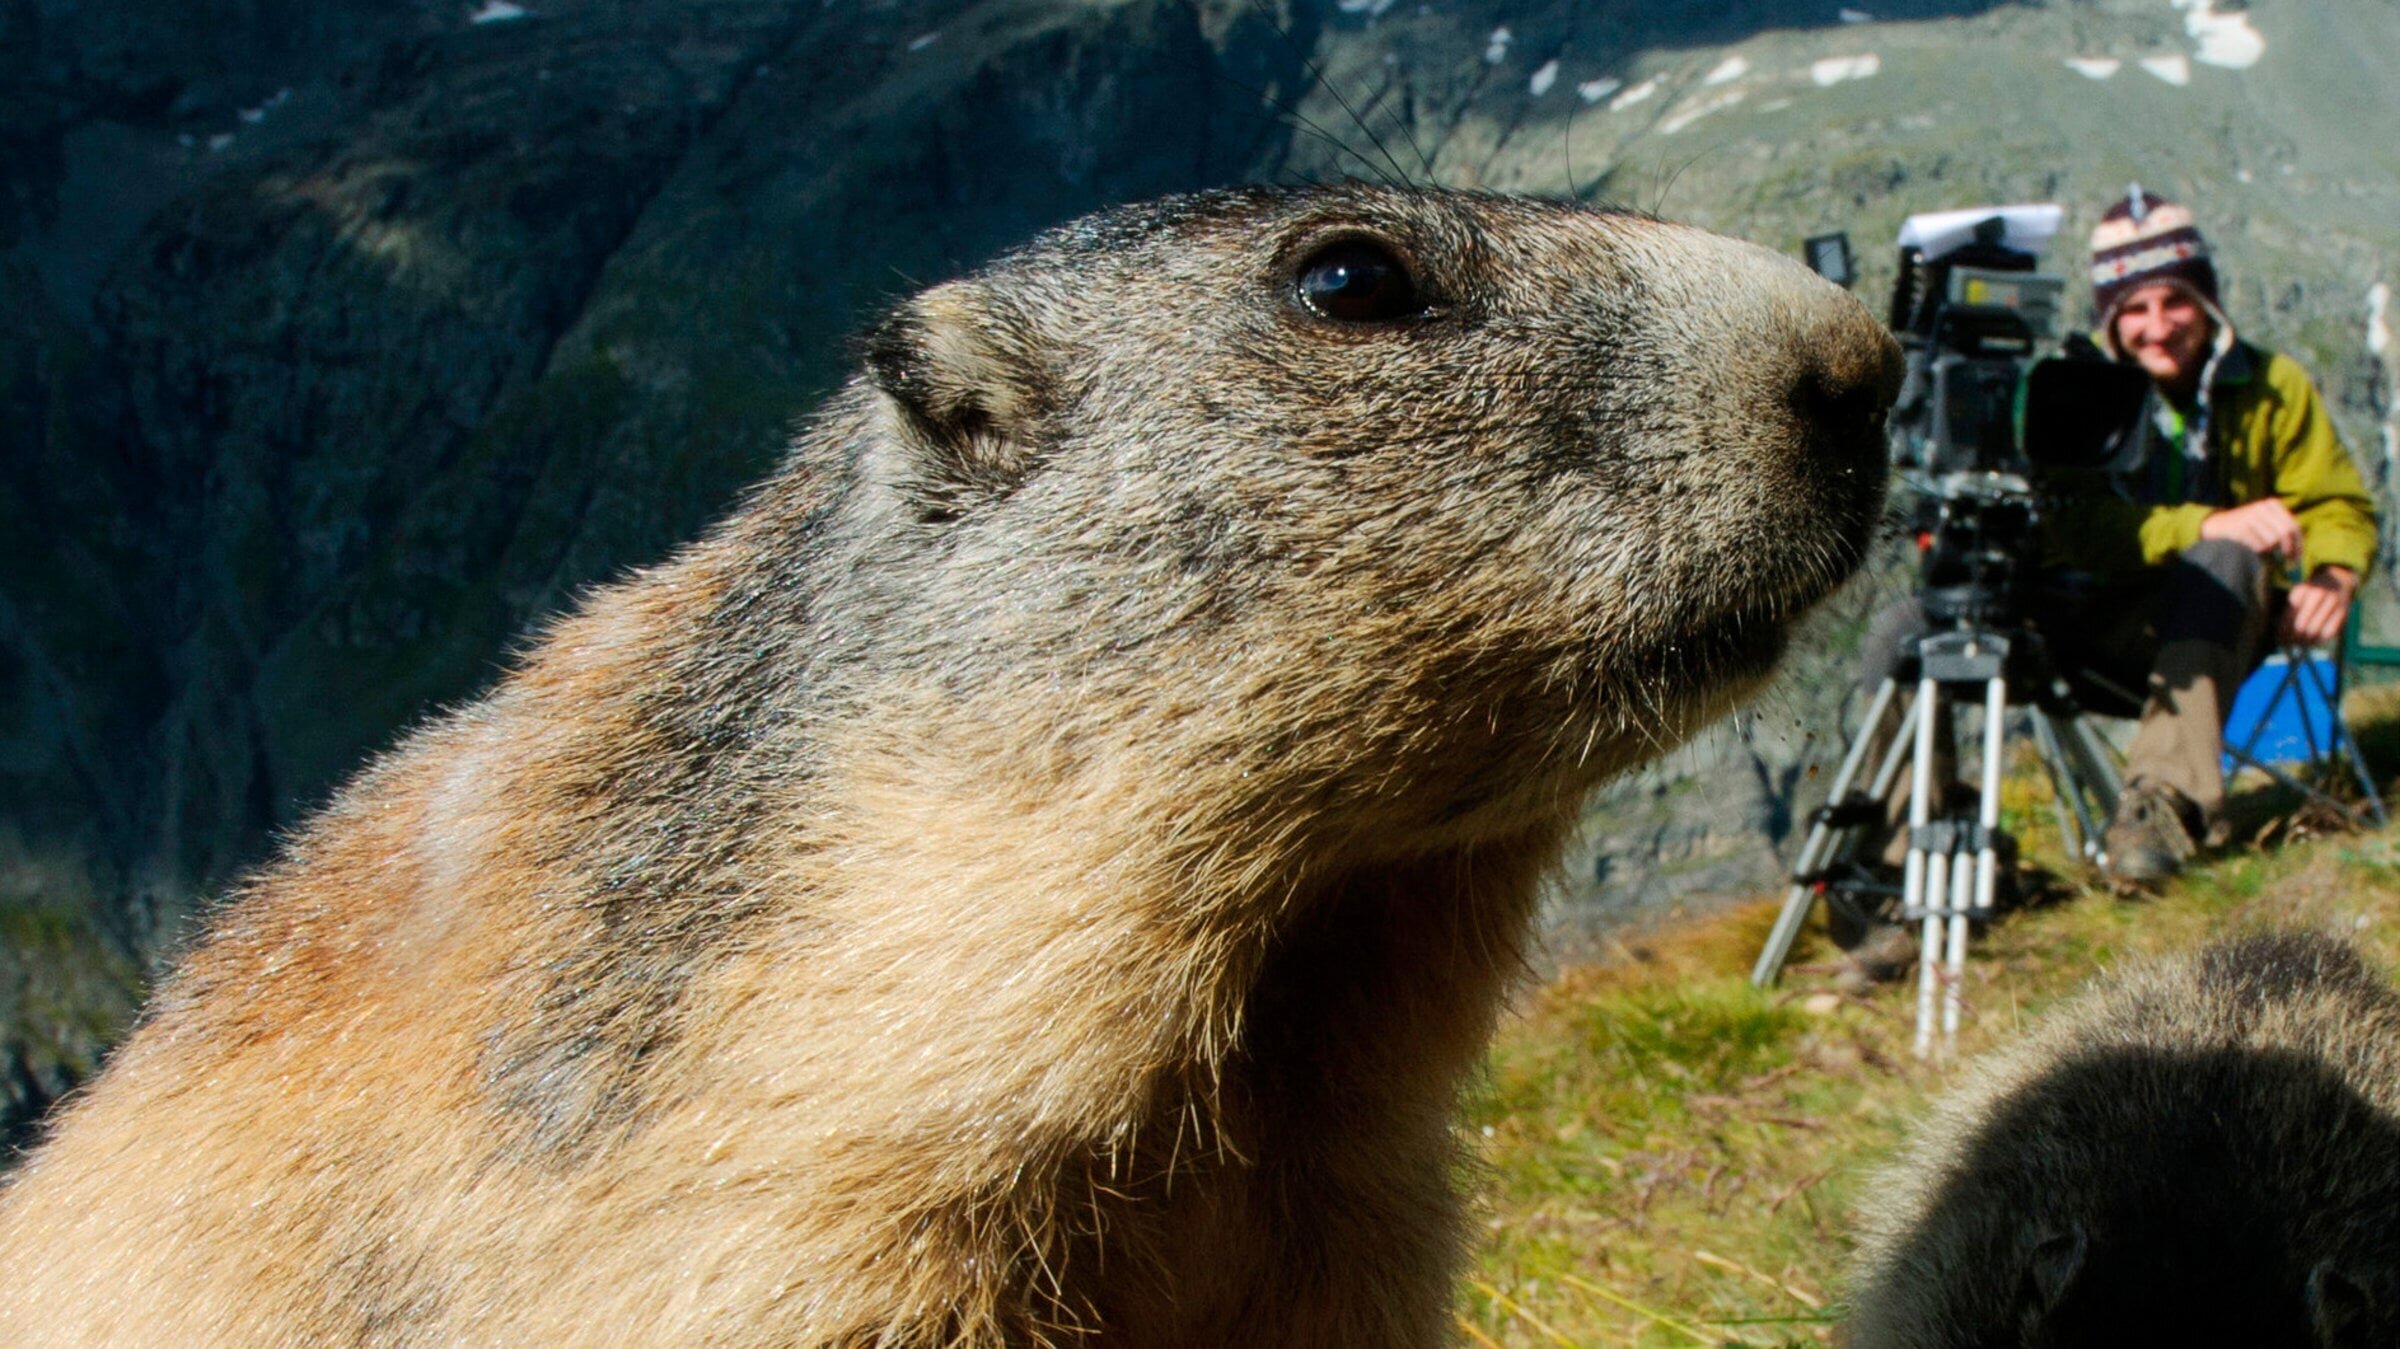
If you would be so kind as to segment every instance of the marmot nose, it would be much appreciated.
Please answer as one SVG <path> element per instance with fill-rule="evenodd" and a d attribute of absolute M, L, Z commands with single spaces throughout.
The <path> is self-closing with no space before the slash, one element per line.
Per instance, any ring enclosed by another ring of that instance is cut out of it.
<path fill-rule="evenodd" d="M 1797 337 L 1798 365 L 1790 398 L 1794 412 L 1813 433 L 1810 438 L 1835 455 L 1879 460 L 1884 452 L 1883 424 L 1900 386 L 1904 361 L 1898 344 L 1849 297 L 1843 296 Z"/>

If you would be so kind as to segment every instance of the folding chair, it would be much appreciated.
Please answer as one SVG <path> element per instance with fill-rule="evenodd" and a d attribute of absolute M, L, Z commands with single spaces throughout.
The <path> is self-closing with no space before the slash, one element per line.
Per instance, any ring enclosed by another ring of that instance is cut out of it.
<path fill-rule="evenodd" d="M 2303 647 L 2287 647 L 2268 657 L 2238 690 L 2226 725 L 2224 763 L 2228 779 L 2241 767 L 2257 768 L 2275 781 L 2341 813 L 2363 827 L 2381 827 L 2389 822 L 2384 802 L 2341 711 L 2344 666 L 2355 643 L 2355 624 L 2350 624 L 2334 655 Z M 2328 790 L 2328 777 L 2337 778 L 2345 765 L 2358 784 L 2362 799 L 2355 803 L 2343 801 Z"/>

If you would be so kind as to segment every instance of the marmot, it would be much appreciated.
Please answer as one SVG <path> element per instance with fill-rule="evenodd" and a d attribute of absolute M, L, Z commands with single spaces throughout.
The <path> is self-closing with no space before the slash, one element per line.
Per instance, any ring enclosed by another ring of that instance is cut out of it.
<path fill-rule="evenodd" d="M 1949 1349 L 2146 1344 L 2259 1348 L 2400 1345 L 2400 996 L 2346 944 L 2309 933 L 2269 933 L 2238 940 L 2131 975 L 2091 994 L 1985 1064 L 1931 1118 L 1909 1156 L 1874 1192 L 1847 1342 L 1855 1349 Z"/>
<path fill-rule="evenodd" d="M 1767 250 L 1641 217 L 1494 196 L 1347 187 L 1202 193 L 1093 216 L 903 304 L 865 341 L 861 371 L 796 438 L 785 465 L 715 531 L 666 564 L 591 596 L 484 699 L 425 727 L 371 766 L 225 906 L 124 1047 L 19 1173 L 0 1210 L 0 1340 L 19 1343 L 1435 1345 L 1446 1341 L 1461 1235 L 1452 1111 L 1526 945 L 1538 885 L 1595 782 L 1673 745 L 1764 676 L 1790 623 L 1854 567 L 1878 514 L 1896 347 L 1853 298 Z"/>

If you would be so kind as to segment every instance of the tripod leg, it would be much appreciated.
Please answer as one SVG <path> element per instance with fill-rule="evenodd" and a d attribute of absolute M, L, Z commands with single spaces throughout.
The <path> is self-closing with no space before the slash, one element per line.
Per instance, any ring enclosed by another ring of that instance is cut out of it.
<path fill-rule="evenodd" d="M 2362 812 L 2374 827 L 2379 828 L 2389 824 L 2389 819 L 2382 798 L 2358 748 L 2354 737 L 2345 732 L 2342 737 L 2342 755 L 2347 759 L 2363 793 Z"/>
<path fill-rule="evenodd" d="M 1949 869 L 1946 855 L 1929 855 L 1931 781 L 1937 718 L 1944 714 L 1935 678 L 1921 677 L 1917 699 L 1920 712 L 1915 728 L 1909 813 L 1910 841 L 1904 866 L 1904 914 L 1915 915 L 1921 922 L 1918 1004 L 1915 1051 L 1920 1058 L 1930 1054 L 1934 1015 L 1935 987 L 1939 980 L 1943 912 Z"/>
<path fill-rule="evenodd" d="M 1951 876 L 1954 870 L 1949 852 L 1931 853 L 1924 858 L 1925 881 L 1921 927 L 1917 1018 L 1914 1051 L 1919 1058 L 1931 1056 L 1936 1022 L 1937 992 L 1944 979 L 1944 948 Z"/>
<path fill-rule="evenodd" d="M 1884 755 L 1868 789 L 1868 797 L 1877 802 L 1887 802 L 1902 770 L 1911 764 L 1914 750 L 1914 732 L 1920 708 L 1913 700 Z"/>
<path fill-rule="evenodd" d="M 1837 829 L 1821 816 L 1811 827 L 1792 869 L 1794 878 L 1783 907 L 1751 974 L 1752 984 L 1764 988 L 1776 981 L 1815 901 L 1815 884 L 1802 878 L 1813 877 L 1836 850 L 1848 828 Z M 1887 677 L 1875 692 L 1858 735 L 1853 740 L 1830 786 L 1827 801 L 1835 806 L 1844 803 L 1874 734 L 1897 694 L 1897 681 Z M 1895 745 L 1907 738 L 1917 709 L 1912 704 L 1895 739 Z"/>
<path fill-rule="evenodd" d="M 1940 1053 L 1946 1057 L 1953 1051 L 1962 1008 L 1964 968 L 1969 936 L 1969 909 L 1976 870 L 1976 855 L 1967 849 L 1964 833 L 1957 840 L 1957 851 L 1950 856 L 1951 878 L 1945 920 L 1945 946 L 1941 983 L 1941 1032 Z"/>
<path fill-rule="evenodd" d="M 1856 799 L 1881 809 L 1890 801 L 1894 784 L 1913 750 L 1914 732 L 1918 710 L 1912 695 L 1863 794 Z M 1853 829 L 1842 832 L 1820 860 L 1819 865 L 1827 868 L 1853 863 L 1856 859 L 1855 847 L 1862 839 L 1862 830 Z"/>
<path fill-rule="evenodd" d="M 2359 826 L 2381 827 L 2389 823 L 2384 804 L 2341 709 L 2340 691 L 2341 681 L 2338 675 L 2329 682 L 2314 661 L 2306 665 L 2306 676 L 2320 701 L 2329 709 L 2328 753 L 2347 762 L 2363 793 L 2361 806 L 2346 811 Z M 2337 768 L 2328 776 L 2338 776 Z"/>
<path fill-rule="evenodd" d="M 1949 916 L 1947 963 L 1942 1016 L 1942 1033 L 1945 1052 L 1954 1047 L 1962 1012 L 1964 971 L 1971 912 L 1989 913 L 1995 905 L 1998 857 L 1996 835 L 1999 818 L 1999 796 L 2003 769 L 2006 696 L 2005 678 L 1995 674 L 1986 684 L 1983 712 L 1981 782 L 1974 853 L 1971 861 L 1972 891 L 1968 890 L 1971 860 L 1962 840 L 1956 858 Z"/>
<path fill-rule="evenodd" d="M 2062 839 L 2067 843 L 2071 855 L 2089 861 L 2096 850 L 2099 827 L 2089 814 L 2089 807 L 2053 721 L 2043 709 L 2036 705 L 2028 708 L 2034 729 L 2037 746 L 2052 788 L 2054 810 Z"/>
<path fill-rule="evenodd" d="M 1910 763 L 1911 785 L 1908 813 L 1910 840 L 1904 864 L 1903 897 L 1904 913 L 1919 914 L 1925 879 L 1925 853 L 1916 835 L 1930 822 L 1931 779 L 1936 719 L 1941 713 L 1937 683 L 1930 678 L 1920 680 L 1912 710 L 1915 715 L 1912 740 L 1913 754 Z"/>
<path fill-rule="evenodd" d="M 2071 758 L 2076 762 L 2085 783 L 2094 789 L 2103 816 L 2113 816 L 2123 786 L 2107 747 L 2084 717 L 2077 715 L 2067 718 L 2066 742 Z"/>

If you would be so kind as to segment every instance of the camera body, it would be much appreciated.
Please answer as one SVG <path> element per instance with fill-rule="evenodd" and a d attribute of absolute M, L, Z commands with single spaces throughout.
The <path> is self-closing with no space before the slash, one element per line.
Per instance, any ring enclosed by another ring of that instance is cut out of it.
<path fill-rule="evenodd" d="M 2020 618 L 2027 586 L 2040 561 L 2039 502 L 2033 485 L 2034 465 L 2020 437 L 2019 410 L 2030 367 L 2040 346 L 2052 342 L 2064 279 L 2035 273 L 2035 254 L 2006 244 L 2004 218 L 1995 214 L 1968 241 L 1929 261 L 1921 244 L 1904 244 L 1894 288 L 1891 323 L 1906 352 L 1906 376 L 1889 422 L 1891 459 L 1916 498 L 1915 532 L 1921 551 L 1920 598 L 1936 628 L 2010 627 Z"/>
<path fill-rule="evenodd" d="M 1920 599 L 1936 628 L 2010 628 L 2018 625 L 2041 562 L 2041 492 L 2055 470 L 2100 468 L 2113 458 L 2148 394 L 2148 380 L 2137 368 L 2055 355 L 2066 279 L 2036 271 L 2039 249 L 2064 215 L 2057 206 L 1975 208 L 1912 218 L 1903 231 L 1889 321 L 1906 354 L 1906 376 L 1889 421 L 1891 461 L 1917 500 L 1916 534 L 1922 555 Z"/>
<path fill-rule="evenodd" d="M 2032 273 L 2029 255 L 2022 271 L 1937 263 L 1931 269 L 1941 289 L 1926 303 L 1923 321 L 1899 329 L 1909 360 L 1908 375 L 1893 418 L 1893 460 L 1899 466 L 1935 475 L 1970 472 L 2029 475 L 2033 465 L 2018 435 L 2018 404 L 2037 348 L 2053 340 L 2063 278 Z M 1925 265 L 1905 254 L 1901 288 Z"/>

